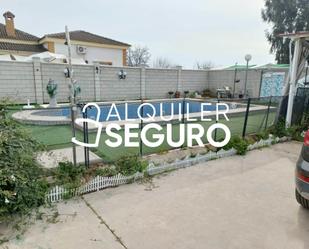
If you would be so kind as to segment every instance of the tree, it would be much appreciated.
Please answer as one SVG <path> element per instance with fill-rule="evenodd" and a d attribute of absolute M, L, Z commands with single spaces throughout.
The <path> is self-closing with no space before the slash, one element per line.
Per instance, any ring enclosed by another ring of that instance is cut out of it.
<path fill-rule="evenodd" d="M 161 68 L 166 69 L 175 67 L 176 66 L 172 63 L 171 63 L 169 59 L 163 57 L 160 57 L 156 58 L 153 62 L 153 67 L 156 68 Z"/>
<path fill-rule="evenodd" d="M 275 53 L 275 58 L 278 64 L 289 64 L 289 40 L 278 36 L 279 34 L 286 33 L 292 33 L 300 31 L 309 31 L 309 7 L 308 0 L 265 0 L 264 9 L 262 9 L 262 20 L 272 25 L 271 31 L 266 30 L 266 35 L 267 39 L 271 45 L 270 50 L 271 53 Z"/>
<path fill-rule="evenodd" d="M 214 63 L 210 61 L 201 62 L 197 61 L 194 67 L 195 68 L 199 70 L 207 70 L 215 67 Z"/>
<path fill-rule="evenodd" d="M 128 66 L 136 67 L 141 66 L 143 65 L 148 66 L 148 65 L 151 55 L 148 48 L 146 47 L 136 46 L 132 48 L 130 48 L 128 49 L 127 56 L 127 62 Z"/>

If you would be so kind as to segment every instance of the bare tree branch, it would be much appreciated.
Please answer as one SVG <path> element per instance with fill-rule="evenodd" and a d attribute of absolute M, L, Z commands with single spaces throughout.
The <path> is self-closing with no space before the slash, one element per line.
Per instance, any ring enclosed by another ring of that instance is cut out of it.
<path fill-rule="evenodd" d="M 169 59 L 163 57 L 160 57 L 156 58 L 153 62 L 153 67 L 156 68 L 164 68 L 166 69 L 175 67 L 177 65 L 175 65 L 169 61 Z"/>
<path fill-rule="evenodd" d="M 148 65 L 151 55 L 148 48 L 147 47 L 135 46 L 135 47 L 128 49 L 127 56 L 127 62 L 128 66 L 136 67 L 141 66 L 143 65 L 148 66 Z"/>
<path fill-rule="evenodd" d="M 200 62 L 198 60 L 194 66 L 194 68 L 198 69 L 199 70 L 207 70 L 215 67 L 215 65 L 212 61 L 208 61 Z"/>

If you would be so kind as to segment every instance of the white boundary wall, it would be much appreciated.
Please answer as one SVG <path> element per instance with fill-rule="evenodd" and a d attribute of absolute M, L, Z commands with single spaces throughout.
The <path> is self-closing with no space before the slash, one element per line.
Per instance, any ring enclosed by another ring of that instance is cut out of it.
<path fill-rule="evenodd" d="M 201 92 L 205 89 L 209 89 L 215 93 L 217 88 L 221 88 L 224 86 L 230 86 L 233 90 L 234 74 L 234 70 L 184 70 L 180 67 L 173 69 L 163 69 L 143 68 L 117 67 L 101 66 L 96 64 L 94 65 L 73 65 L 74 77 L 82 89 L 81 98 L 84 101 L 134 100 L 141 97 L 149 99 L 158 98 L 167 98 L 169 91 L 178 91 L 182 92 L 186 90 L 192 92 L 197 91 Z M 46 92 L 46 86 L 49 79 L 53 79 L 58 85 L 58 93 L 57 98 L 58 102 L 67 102 L 69 94 L 68 86 L 69 80 L 64 75 L 64 71 L 67 65 L 63 64 L 41 63 L 37 58 L 32 62 L 16 62 L 0 61 L 0 99 L 7 97 L 18 103 L 26 103 L 28 99 L 33 103 L 49 103 L 49 98 Z M 259 95 L 262 70 L 250 69 L 248 75 L 248 81 L 247 88 L 251 97 L 258 97 Z M 245 72 L 239 70 L 237 76 L 240 82 L 236 84 L 235 94 L 244 89 L 244 84 Z M 118 73 L 122 70 L 127 73 L 126 79 L 119 79 Z"/>

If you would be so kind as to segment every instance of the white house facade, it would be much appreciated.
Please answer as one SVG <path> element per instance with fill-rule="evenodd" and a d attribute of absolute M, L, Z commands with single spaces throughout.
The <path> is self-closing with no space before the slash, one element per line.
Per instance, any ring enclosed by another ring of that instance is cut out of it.
<path fill-rule="evenodd" d="M 81 47 L 86 48 L 86 52 L 80 53 L 79 50 L 81 45 L 75 44 L 73 44 L 71 54 L 72 52 L 72 57 L 76 58 L 80 58 L 84 60 L 84 61 L 88 61 L 89 63 L 98 62 L 104 65 L 123 66 L 126 62 L 126 58 L 124 58 L 123 53 L 124 53 L 122 48 L 112 48 L 89 46 L 83 46 Z M 55 43 L 55 48 L 54 53 L 67 55 L 68 51 L 67 46 L 63 44 L 59 43 Z"/>
<path fill-rule="evenodd" d="M 0 55 L 18 55 L 27 56 L 48 51 L 57 54 L 68 55 L 68 49 L 66 44 L 66 36 L 64 32 L 60 33 L 48 34 L 40 38 L 15 28 L 15 15 L 9 11 L 4 13 L 5 24 L 0 24 Z M 82 30 L 70 31 L 71 49 L 72 58 L 82 59 L 87 63 L 91 64 L 95 62 L 105 65 L 120 66 L 125 66 L 127 61 L 127 50 L 130 46 L 129 44 L 121 42 L 85 31 Z"/>
<path fill-rule="evenodd" d="M 126 62 L 127 50 L 131 45 L 127 44 L 113 40 L 84 31 L 70 31 L 71 47 L 71 53 L 73 58 L 77 58 L 82 59 L 88 63 L 92 63 L 97 62 L 103 65 L 121 66 L 125 66 Z M 65 33 L 59 33 L 55 34 L 46 35 L 40 39 L 39 44 L 43 45 L 48 51 L 53 53 L 67 55 L 68 51 L 67 47 L 65 44 Z"/>

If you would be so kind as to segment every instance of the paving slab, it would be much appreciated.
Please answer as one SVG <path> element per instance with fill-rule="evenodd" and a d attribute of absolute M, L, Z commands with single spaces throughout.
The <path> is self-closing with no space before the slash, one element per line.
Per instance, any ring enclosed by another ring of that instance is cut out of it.
<path fill-rule="evenodd" d="M 57 167 L 59 162 L 70 161 L 68 162 L 73 162 L 73 152 L 71 147 L 69 148 L 57 149 L 43 152 L 38 155 L 37 160 L 43 167 L 48 168 L 52 168 Z M 84 156 L 84 147 L 78 146 L 76 148 L 76 160 L 77 164 L 84 164 L 85 161 Z M 90 164 L 95 163 L 101 162 L 102 160 L 101 158 L 94 153 L 90 151 L 89 154 L 89 158 Z"/>
<path fill-rule="evenodd" d="M 289 142 L 257 150 L 251 151 L 245 156 L 237 156 L 215 160 L 191 167 L 164 174 L 144 181 L 85 195 L 84 199 L 72 200 L 57 205 L 60 214 L 59 221 L 54 224 L 38 221 L 19 239 L 15 239 L 3 245 L 3 248 L 12 248 L 71 249 L 81 248 L 86 249 L 99 248 L 156 249 L 161 248 L 174 249 L 252 249 L 288 249 L 309 248 L 309 212 L 300 207 L 296 202 L 294 196 L 294 169 L 301 147 L 301 143 Z"/>
<path fill-rule="evenodd" d="M 211 161 L 197 166 L 176 171 L 153 179 L 153 183 L 141 184 L 133 184 L 84 196 L 90 204 L 106 221 L 122 239 L 127 248 L 142 249 L 172 248 L 183 249 L 192 248 L 196 249 L 249 248 L 309 248 L 309 212 L 299 207 L 294 198 L 294 169 L 301 147 L 301 143 L 290 142 L 250 152 L 245 156 L 238 156 Z"/>
<path fill-rule="evenodd" d="M 112 233 L 107 229 L 105 225 L 100 222 L 97 217 L 81 199 L 77 200 L 71 201 L 67 203 L 61 203 L 57 205 L 57 211 L 59 212 L 59 216 L 53 220 L 49 222 L 38 221 L 33 225 L 23 234 L 18 237 L 18 239 L 14 239 L 0 247 L 4 249 L 91 249 L 95 248 L 102 249 L 124 249 L 116 240 Z"/>

